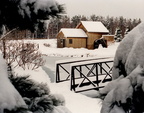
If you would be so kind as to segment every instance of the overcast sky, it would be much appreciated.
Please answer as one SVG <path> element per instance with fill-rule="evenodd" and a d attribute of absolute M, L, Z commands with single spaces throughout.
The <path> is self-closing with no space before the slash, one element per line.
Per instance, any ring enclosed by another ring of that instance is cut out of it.
<path fill-rule="evenodd" d="M 67 15 L 71 17 L 75 15 L 82 15 L 89 16 L 93 14 L 106 17 L 107 15 L 116 17 L 121 16 L 122 16 L 126 18 L 130 18 L 134 19 L 135 18 L 139 19 L 140 18 L 143 22 L 144 20 L 144 0 L 55 0 L 57 1 L 61 4 L 65 4 Z"/>

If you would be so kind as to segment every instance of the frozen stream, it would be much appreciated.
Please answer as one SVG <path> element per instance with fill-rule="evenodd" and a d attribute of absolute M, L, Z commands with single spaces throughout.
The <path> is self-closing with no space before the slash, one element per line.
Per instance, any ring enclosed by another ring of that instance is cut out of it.
<path fill-rule="evenodd" d="M 55 66 L 57 61 L 64 62 L 69 62 L 69 60 L 66 60 L 69 59 L 74 59 L 74 61 L 77 60 L 75 61 L 79 60 L 77 61 L 82 60 L 80 61 L 84 60 L 93 59 L 98 59 L 98 57 L 90 58 L 85 58 L 69 57 L 51 57 L 45 56 L 44 58 L 46 61 L 45 65 L 42 67 L 45 72 L 47 73 L 51 80 L 51 82 L 55 82 L 56 78 L 55 79 L 56 73 L 56 66 Z M 64 70 L 60 70 L 60 80 L 64 80 L 69 76 Z M 82 73 L 88 74 L 89 72 L 89 70 L 85 67 L 80 68 L 82 69 Z M 70 64 L 63 64 L 62 66 L 63 66 L 68 72 L 70 68 Z M 108 71 L 109 71 L 109 68 L 105 65 L 103 65 L 104 69 Z M 79 72 L 75 72 L 76 75 L 75 76 L 79 77 L 80 75 L 80 73 Z M 98 67 L 98 74 L 100 74 L 100 67 Z M 87 66 L 90 68 L 88 69 L 92 69 L 92 65 Z M 112 64 L 114 63 L 110 63 L 109 66 L 112 67 Z M 101 60 L 101 57 L 100 58 Z M 73 60 L 70 60 L 71 61 Z"/>
<path fill-rule="evenodd" d="M 44 56 L 44 58 L 46 61 L 45 65 L 41 68 L 43 68 L 44 71 L 45 69 L 45 71 L 49 76 L 51 80 L 51 82 L 54 82 L 55 80 L 55 74 L 56 74 L 55 70 L 56 70 L 55 66 L 55 62 L 59 60 L 70 59 L 75 58 L 73 57 L 52 57 Z"/>
<path fill-rule="evenodd" d="M 76 57 L 54 57 L 44 56 L 44 58 L 46 61 L 45 65 L 42 67 L 43 69 L 48 75 L 51 80 L 51 82 L 55 82 L 56 70 L 56 69 L 55 65 L 56 61 L 60 60 L 73 59 L 79 59 Z M 97 92 L 98 91 L 93 90 L 89 90 L 91 91 L 83 92 L 81 93 L 90 97 L 95 97 L 95 96 Z M 69 69 L 69 65 L 65 65 L 65 68 Z M 69 85 L 68 81 L 67 83 L 66 81 L 65 85 Z M 61 74 L 64 76 L 65 76 L 65 73 Z M 81 57 L 80 59 L 82 59 Z"/>

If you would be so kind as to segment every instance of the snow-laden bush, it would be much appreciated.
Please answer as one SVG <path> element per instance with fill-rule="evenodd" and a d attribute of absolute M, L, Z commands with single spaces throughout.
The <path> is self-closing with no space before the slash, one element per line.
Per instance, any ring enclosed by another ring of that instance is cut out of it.
<path fill-rule="evenodd" d="M 8 78 L 7 67 L 4 59 L 3 58 L 2 54 L 0 54 L 0 112 L 3 113 L 5 109 L 6 111 L 6 109 L 9 110 L 13 110 L 14 108 L 16 109 L 20 108 L 21 109 L 27 109 L 27 106 L 22 98 L 22 97 L 12 84 Z"/>
<path fill-rule="evenodd" d="M 143 113 L 144 111 L 144 106 L 143 108 L 144 102 L 144 23 L 142 23 L 139 25 L 130 32 L 126 36 L 122 41 L 119 46 L 116 52 L 115 59 L 114 57 L 114 62 L 112 74 L 113 78 L 112 82 L 109 83 L 105 88 L 100 91 L 98 96 L 100 97 L 104 96 L 104 98 L 102 106 L 101 113 Z"/>
<path fill-rule="evenodd" d="M 35 113 L 70 113 L 70 111 L 64 106 L 65 104 L 65 100 L 63 96 L 58 94 L 51 94 L 49 89 L 46 84 L 41 83 L 37 83 L 29 79 L 29 76 L 18 76 L 10 75 L 9 78 L 10 79 L 12 83 L 19 92 L 23 98 L 25 102 L 28 106 L 28 108 L 27 110 L 32 112 Z M 57 112 L 57 109 L 61 109 L 59 110 L 63 112 Z"/>
<path fill-rule="evenodd" d="M 0 54 L 0 113 L 72 113 L 64 106 L 65 101 L 63 96 L 59 95 L 55 95 L 51 94 L 49 89 L 47 86 L 47 85 L 34 82 L 33 80 L 29 79 L 29 76 L 17 76 L 12 74 L 14 73 L 10 72 L 9 75 L 7 71 L 7 66 L 4 59 L 3 58 L 2 54 Z M 57 112 L 57 108 L 60 111 L 58 112 Z"/>
<path fill-rule="evenodd" d="M 144 67 L 140 65 L 138 65 L 129 75 L 125 77 L 122 75 L 118 78 L 109 83 L 108 84 L 105 88 L 100 91 L 99 94 L 100 97 L 104 95 L 106 95 L 103 102 L 102 106 L 101 113 L 121 113 L 120 111 L 124 111 L 122 113 L 126 113 L 130 111 L 130 113 L 142 113 L 144 109 L 143 108 L 141 105 L 143 105 L 144 99 L 143 97 L 144 93 L 143 85 L 144 81 Z M 114 111 L 116 112 L 113 112 Z M 141 112 L 138 112 L 139 111 Z"/>

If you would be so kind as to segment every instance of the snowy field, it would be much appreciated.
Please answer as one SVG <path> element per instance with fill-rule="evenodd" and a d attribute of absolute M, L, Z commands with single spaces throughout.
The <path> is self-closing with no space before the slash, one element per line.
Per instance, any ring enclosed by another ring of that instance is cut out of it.
<path fill-rule="evenodd" d="M 114 57 L 115 53 L 116 50 L 119 44 L 120 43 L 115 43 L 111 45 L 107 48 L 102 48 L 100 45 L 99 49 L 91 50 L 90 50 L 83 48 L 78 49 L 68 48 L 56 48 L 56 40 L 52 39 L 43 40 L 25 40 L 25 42 L 29 42 L 38 43 L 39 45 L 39 51 L 45 56 L 46 60 L 45 69 L 43 68 L 42 67 L 34 71 L 29 70 L 25 70 L 25 71 L 20 68 L 15 68 L 14 72 L 19 74 L 17 75 L 32 75 L 29 77 L 34 80 L 41 83 L 46 83 L 50 89 L 52 94 L 62 94 L 64 97 L 66 101 L 66 107 L 73 113 L 100 113 L 101 105 L 101 100 L 96 98 L 92 98 L 85 95 L 79 93 L 75 93 L 69 90 L 70 85 L 69 82 L 57 83 L 52 83 L 51 80 L 51 76 L 54 76 L 55 74 L 55 63 L 57 60 L 74 58 L 79 58 L 84 57 L 82 58 L 97 57 Z M 51 71 L 52 73 L 45 72 L 47 68 L 47 71 Z M 92 92 L 90 92 L 88 95 L 95 94 Z M 49 45 L 50 46 L 45 46 L 45 45 Z"/>
<path fill-rule="evenodd" d="M 76 49 L 72 48 L 56 48 L 57 44 L 56 46 L 56 40 L 54 39 L 45 40 L 47 39 L 43 40 L 27 40 L 24 42 L 31 42 L 38 43 L 40 47 L 40 51 L 44 54 L 46 54 L 46 55 L 51 57 L 55 56 L 60 57 L 95 57 L 95 56 L 99 57 L 110 56 L 114 56 L 116 49 L 119 43 L 116 43 L 112 44 L 107 48 L 102 48 L 100 44 L 100 46 L 99 49 L 91 50 L 89 50 L 85 48 Z M 49 44 L 49 47 L 44 46 L 44 44 Z"/>

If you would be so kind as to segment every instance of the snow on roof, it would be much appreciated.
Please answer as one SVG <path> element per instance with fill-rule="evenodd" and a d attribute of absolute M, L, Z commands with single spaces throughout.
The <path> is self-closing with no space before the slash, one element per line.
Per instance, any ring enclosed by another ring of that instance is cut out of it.
<path fill-rule="evenodd" d="M 63 28 L 59 31 L 62 32 L 63 32 L 64 36 L 67 37 L 87 37 L 86 33 L 81 29 L 67 28 Z"/>
<path fill-rule="evenodd" d="M 109 33 L 108 29 L 100 22 L 98 21 L 81 21 L 82 25 L 85 27 L 88 32 L 96 32 Z"/>

